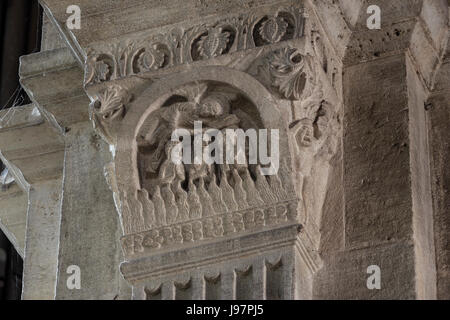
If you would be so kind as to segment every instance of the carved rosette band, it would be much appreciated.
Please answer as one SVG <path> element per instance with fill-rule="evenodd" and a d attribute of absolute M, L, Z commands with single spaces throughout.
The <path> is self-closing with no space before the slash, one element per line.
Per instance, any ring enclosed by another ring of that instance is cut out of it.
<path fill-rule="evenodd" d="M 304 22 L 303 9 L 298 6 L 280 7 L 274 14 L 258 14 L 252 13 L 238 16 L 196 26 L 186 29 L 176 28 L 169 32 L 156 35 L 142 41 L 117 43 L 102 52 L 88 52 L 85 71 L 85 85 L 123 78 L 128 76 L 208 59 L 231 53 L 277 43 L 284 41 L 301 38 L 304 31 Z"/>

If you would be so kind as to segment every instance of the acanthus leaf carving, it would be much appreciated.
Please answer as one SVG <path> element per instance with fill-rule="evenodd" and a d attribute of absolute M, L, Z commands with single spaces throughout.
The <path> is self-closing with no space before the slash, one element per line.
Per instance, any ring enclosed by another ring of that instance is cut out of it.
<path fill-rule="evenodd" d="M 114 123 L 121 120 L 125 116 L 126 110 L 126 105 L 131 102 L 132 96 L 126 89 L 117 84 L 113 84 L 107 86 L 103 91 L 93 97 L 93 100 L 90 105 L 91 120 L 93 121 L 95 127 L 107 141 L 111 141 L 112 137 L 111 130 Z"/>
<path fill-rule="evenodd" d="M 153 47 L 146 50 L 144 50 L 139 56 L 138 61 L 138 65 L 139 71 L 143 72 L 147 71 L 156 70 L 160 68 L 164 65 L 165 57 L 165 53 L 160 50 L 157 49 L 157 47 Z"/>
<path fill-rule="evenodd" d="M 307 77 L 305 70 L 305 61 L 302 56 L 296 49 L 290 48 L 284 48 L 274 53 L 269 62 L 270 64 L 270 68 L 273 78 L 273 86 L 277 87 L 286 99 L 299 100 L 301 97 L 306 85 Z"/>
<path fill-rule="evenodd" d="M 102 61 L 95 61 L 94 64 L 93 72 L 96 79 L 98 79 L 98 82 L 109 80 L 108 79 L 110 73 L 110 69 L 109 65 Z"/>
<path fill-rule="evenodd" d="M 256 77 L 279 98 L 294 101 L 303 99 L 308 96 L 316 84 L 316 67 L 311 56 L 300 53 L 298 49 L 294 47 L 287 46 L 270 52 L 261 58 L 257 59 L 248 71 Z"/>

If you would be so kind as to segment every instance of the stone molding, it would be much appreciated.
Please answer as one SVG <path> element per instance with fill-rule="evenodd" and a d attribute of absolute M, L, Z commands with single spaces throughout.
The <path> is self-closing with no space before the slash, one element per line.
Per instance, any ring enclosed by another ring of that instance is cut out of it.
<path fill-rule="evenodd" d="M 322 263 L 317 253 L 313 253 L 300 243 L 304 240 L 300 240 L 299 235 L 302 233 L 300 224 L 285 224 L 273 229 L 264 229 L 257 233 L 248 233 L 238 236 L 230 237 L 179 250 L 166 251 L 152 255 L 129 261 L 122 263 L 121 270 L 128 281 L 137 284 L 141 281 L 147 279 L 156 279 L 161 276 L 166 275 L 173 275 L 196 268 L 204 267 L 216 263 L 218 264 L 231 258 L 247 257 L 259 252 L 274 252 L 278 249 L 292 245 L 302 257 L 306 263 L 311 273 L 317 272 L 320 268 Z M 160 258 L 164 256 L 165 262 Z"/>

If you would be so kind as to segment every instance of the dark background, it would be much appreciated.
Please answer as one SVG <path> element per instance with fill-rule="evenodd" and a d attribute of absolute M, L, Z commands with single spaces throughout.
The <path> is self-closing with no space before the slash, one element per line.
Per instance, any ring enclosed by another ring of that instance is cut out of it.
<path fill-rule="evenodd" d="M 14 106 L 22 105 L 30 102 L 28 98 L 20 86 L 18 77 L 19 57 L 34 52 L 38 52 L 40 49 L 42 17 L 42 11 L 37 0 L 0 0 L 0 109 L 8 108 Z M 21 296 L 23 263 L 21 258 L 10 243 L 4 234 L 0 231 L 0 300 L 19 300 Z M 0 161 L 0 172 L 3 171 L 3 165 Z"/>

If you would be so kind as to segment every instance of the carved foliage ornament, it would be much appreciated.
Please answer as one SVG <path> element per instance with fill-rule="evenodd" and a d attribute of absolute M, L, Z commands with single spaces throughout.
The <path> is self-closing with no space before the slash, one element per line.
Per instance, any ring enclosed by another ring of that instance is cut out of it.
<path fill-rule="evenodd" d="M 285 98 L 296 100 L 300 99 L 306 84 L 307 77 L 305 67 L 306 62 L 302 55 L 294 48 L 283 48 L 283 49 L 276 51 L 271 57 L 269 61 L 270 69 L 273 79 L 272 85 L 278 88 Z"/>
<path fill-rule="evenodd" d="M 277 17 L 271 17 L 264 21 L 261 25 L 259 29 L 259 33 L 262 39 L 269 43 L 275 43 L 280 41 L 286 34 L 288 26 L 289 25 L 287 21 L 281 17 L 275 16 Z"/>
<path fill-rule="evenodd" d="M 132 97 L 127 90 L 118 85 L 109 85 L 106 89 L 93 98 L 96 99 L 91 103 L 90 108 L 91 118 L 94 123 L 94 125 L 104 137 L 107 141 L 111 141 L 110 127 L 113 122 L 122 120 L 126 112 L 126 105 L 130 102 Z"/>
<path fill-rule="evenodd" d="M 222 28 L 213 28 L 205 35 L 201 37 L 197 44 L 198 50 L 201 57 L 207 59 L 215 57 L 220 55 L 226 51 L 228 44 L 230 40 L 231 32 L 224 31 Z"/>
<path fill-rule="evenodd" d="M 142 41 L 135 42 L 129 41 L 111 45 L 102 52 L 90 51 L 86 62 L 85 77 L 85 84 L 89 84 L 118 79 L 132 75 L 216 57 L 225 54 L 272 44 L 287 40 L 296 39 L 303 36 L 304 22 L 303 11 L 300 7 L 291 6 L 284 8 L 279 8 L 275 14 L 249 14 L 192 27 L 188 29 L 175 28 L 170 32 L 156 35 Z"/>
<path fill-rule="evenodd" d="M 289 126 L 294 162 L 296 189 L 297 194 L 300 200 L 301 223 L 305 226 L 306 231 L 316 246 L 319 242 L 321 214 L 328 186 L 328 178 L 330 167 L 330 161 L 337 152 L 340 126 L 339 113 L 340 105 L 328 86 L 324 86 L 325 75 L 322 70 L 322 56 L 318 54 L 316 41 L 313 48 L 315 56 L 301 54 L 296 48 L 287 47 L 271 51 L 254 62 L 248 72 L 258 78 L 275 95 L 282 99 L 290 100 L 292 111 L 292 121 Z M 323 72 L 323 79 L 319 76 Z"/>
<path fill-rule="evenodd" d="M 256 77 L 277 95 L 281 98 L 294 101 L 302 99 L 308 95 L 310 90 L 315 86 L 315 66 L 311 61 L 311 57 L 303 55 L 299 52 L 297 48 L 286 47 L 271 52 L 262 58 L 256 61 L 253 70 L 248 70 Z"/>
<path fill-rule="evenodd" d="M 161 51 L 160 51 L 156 48 L 149 48 L 148 50 L 144 51 L 139 55 L 138 62 L 138 69 L 141 70 L 156 70 L 160 68 L 164 65 L 165 58 L 165 54 Z"/>

